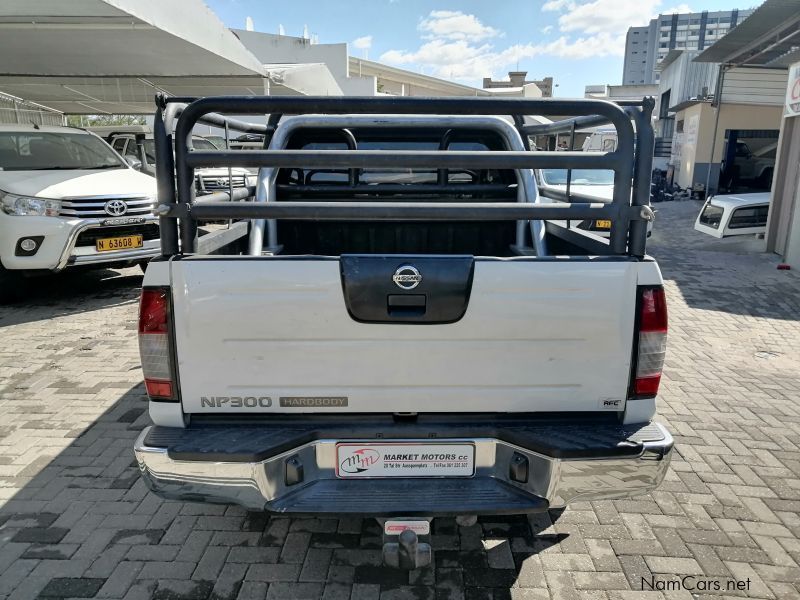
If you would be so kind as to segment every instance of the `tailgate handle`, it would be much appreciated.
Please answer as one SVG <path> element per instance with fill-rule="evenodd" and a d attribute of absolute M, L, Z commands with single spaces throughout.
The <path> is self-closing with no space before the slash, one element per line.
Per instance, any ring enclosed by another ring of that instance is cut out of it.
<path fill-rule="evenodd" d="M 391 294 L 387 296 L 387 311 L 389 316 L 396 317 L 406 317 L 421 316 L 425 315 L 426 309 L 426 294 Z"/>

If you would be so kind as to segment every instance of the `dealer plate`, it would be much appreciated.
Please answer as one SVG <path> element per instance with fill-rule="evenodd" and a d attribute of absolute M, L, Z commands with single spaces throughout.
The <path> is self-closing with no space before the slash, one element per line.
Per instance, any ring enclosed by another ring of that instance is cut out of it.
<path fill-rule="evenodd" d="M 337 477 L 344 478 L 369 477 L 468 477 L 474 476 L 475 446 L 468 443 L 416 443 L 412 442 L 378 443 L 348 443 L 337 443 Z"/>
<path fill-rule="evenodd" d="M 125 236 L 97 239 L 96 242 L 96 250 L 99 252 L 125 250 L 140 248 L 143 246 L 143 235 L 128 235 L 130 236 Z"/>

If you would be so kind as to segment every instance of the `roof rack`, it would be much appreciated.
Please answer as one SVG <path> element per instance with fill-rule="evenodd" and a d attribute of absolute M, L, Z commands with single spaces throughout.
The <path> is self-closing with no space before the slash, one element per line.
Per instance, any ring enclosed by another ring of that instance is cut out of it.
<path fill-rule="evenodd" d="M 650 119 L 654 105 L 653 98 L 617 104 L 603 100 L 582 99 L 359 97 L 245 97 L 169 98 L 159 94 L 154 125 L 163 255 L 197 252 L 197 221 L 207 219 L 366 220 L 408 221 L 509 220 L 515 221 L 544 220 L 606 219 L 611 221 L 609 253 L 639 257 L 645 255 L 647 220 L 653 217 L 648 207 L 654 137 Z M 315 198 L 315 202 L 194 202 L 194 169 L 208 167 L 334 168 L 529 169 L 554 168 L 579 169 L 607 169 L 615 171 L 613 201 L 604 205 L 573 194 L 564 199 L 581 201 L 546 204 L 535 202 L 460 203 L 390 202 L 349 202 L 338 199 Z M 192 128 L 199 122 L 264 135 L 268 145 L 280 114 L 305 115 L 473 115 L 510 116 L 525 144 L 529 136 L 571 131 L 578 127 L 612 124 L 619 138 L 614 152 L 494 151 L 299 150 L 271 149 L 248 151 L 200 151 L 191 149 Z M 524 125 L 524 115 L 556 115 L 570 117 L 544 125 Z M 226 116 L 231 115 L 270 115 L 267 125 L 248 123 Z M 172 127 L 175 117 L 174 164 Z"/>

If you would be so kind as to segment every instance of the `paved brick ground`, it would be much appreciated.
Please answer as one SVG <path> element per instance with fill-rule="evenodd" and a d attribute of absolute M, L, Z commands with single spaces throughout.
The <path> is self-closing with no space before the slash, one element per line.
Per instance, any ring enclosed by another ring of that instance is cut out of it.
<path fill-rule="evenodd" d="M 0 308 L 0 596 L 4 598 L 312 598 L 365 600 L 382 598 L 643 600 L 692 598 L 688 591 L 642 591 L 643 579 L 673 588 L 681 576 L 694 575 L 687 583 L 719 582 L 724 590 L 709 596 L 699 587 L 694 597 L 800 598 L 800 324 L 800 279 L 796 272 L 777 272 L 773 256 L 737 254 L 731 243 L 719 243 L 690 230 L 697 203 L 661 205 L 651 250 L 659 259 L 668 282 L 671 316 L 670 348 L 660 410 L 676 437 L 678 449 L 666 482 L 658 492 L 636 500 L 575 504 L 553 525 L 549 517 L 488 519 L 471 528 L 457 528 L 452 519 L 435 522 L 436 567 L 408 574 L 379 567 L 380 531 L 372 521 L 270 518 L 233 508 L 163 501 L 148 493 L 138 478 L 130 446 L 147 420 L 135 341 L 138 270 L 70 274 L 37 282 L 32 299 L 23 306 Z M 728 581 L 750 581 L 747 591 L 726 591 Z"/>

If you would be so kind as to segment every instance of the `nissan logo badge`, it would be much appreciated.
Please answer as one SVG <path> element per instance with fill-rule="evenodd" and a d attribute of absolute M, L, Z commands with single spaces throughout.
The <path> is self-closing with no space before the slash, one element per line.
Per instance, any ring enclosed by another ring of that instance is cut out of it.
<path fill-rule="evenodd" d="M 405 290 L 410 290 L 416 288 L 422 280 L 422 277 L 418 269 L 411 265 L 401 265 L 395 272 L 392 279 L 397 286 Z"/>

